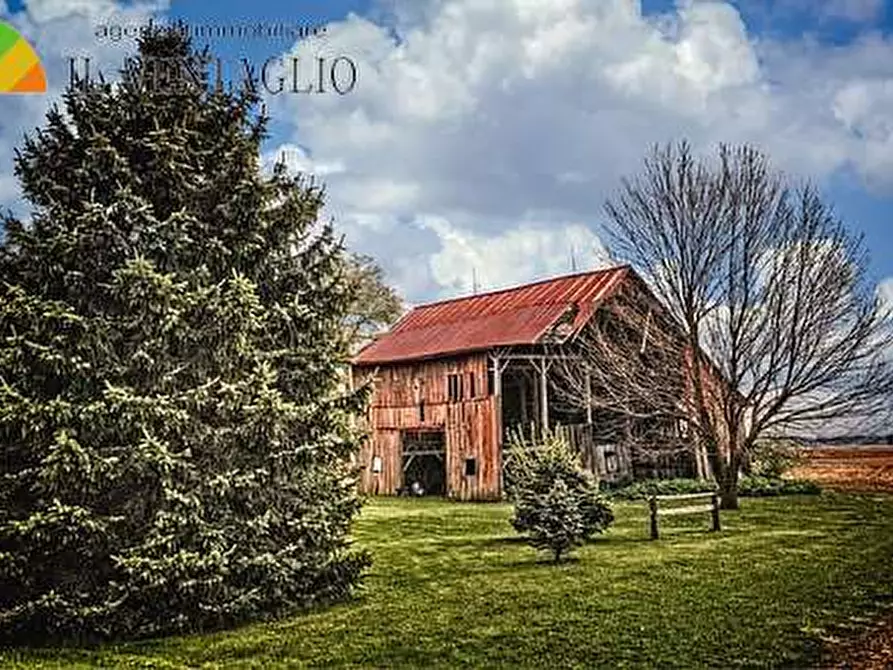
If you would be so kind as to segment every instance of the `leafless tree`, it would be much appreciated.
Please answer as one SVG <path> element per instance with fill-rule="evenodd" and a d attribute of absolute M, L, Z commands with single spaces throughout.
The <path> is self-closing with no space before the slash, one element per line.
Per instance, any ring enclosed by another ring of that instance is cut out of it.
<path fill-rule="evenodd" d="M 560 366 L 563 393 L 612 416 L 680 426 L 689 443 L 710 454 L 725 508 L 737 508 L 738 472 L 758 439 L 854 416 L 872 417 L 888 406 L 893 393 L 893 319 L 867 276 L 868 260 L 862 240 L 848 231 L 811 185 L 792 185 L 783 174 L 772 169 L 766 156 L 752 147 L 720 147 L 714 159 L 697 158 L 687 143 L 654 149 L 639 176 L 624 181 L 618 195 L 607 203 L 608 229 L 614 253 L 633 267 L 650 289 L 627 290 L 604 306 L 574 342 L 583 363 Z M 594 388 L 588 393 L 584 379 L 590 379 Z"/>
<path fill-rule="evenodd" d="M 351 300 L 344 324 L 345 334 L 349 341 L 352 350 L 357 350 L 372 337 L 388 327 L 400 317 L 403 311 L 403 303 L 397 292 L 386 283 L 383 270 L 371 256 L 353 253 L 346 257 L 347 278 L 350 285 Z"/>

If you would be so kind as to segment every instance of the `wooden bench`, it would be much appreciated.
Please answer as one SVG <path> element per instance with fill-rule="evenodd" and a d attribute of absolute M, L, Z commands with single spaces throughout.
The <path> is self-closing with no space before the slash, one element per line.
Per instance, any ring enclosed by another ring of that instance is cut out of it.
<path fill-rule="evenodd" d="M 651 539 L 659 539 L 659 516 L 666 516 L 681 515 L 710 512 L 712 516 L 712 531 L 720 531 L 719 497 L 716 492 L 675 495 L 651 496 L 648 500 L 650 515 L 650 525 Z M 659 505 L 665 501 L 696 500 L 698 499 L 710 499 L 710 503 L 691 505 L 683 507 L 670 507 L 661 509 Z"/>

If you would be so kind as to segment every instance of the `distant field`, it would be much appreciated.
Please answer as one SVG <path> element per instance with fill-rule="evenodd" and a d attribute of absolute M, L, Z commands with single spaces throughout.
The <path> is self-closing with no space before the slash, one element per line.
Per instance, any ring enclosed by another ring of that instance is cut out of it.
<path fill-rule="evenodd" d="M 864 491 L 882 491 L 893 492 L 893 445 L 836 445 L 825 447 L 813 447 L 806 449 L 808 459 L 805 464 L 794 469 L 789 474 L 794 477 L 811 479 L 825 486 L 841 490 Z"/>

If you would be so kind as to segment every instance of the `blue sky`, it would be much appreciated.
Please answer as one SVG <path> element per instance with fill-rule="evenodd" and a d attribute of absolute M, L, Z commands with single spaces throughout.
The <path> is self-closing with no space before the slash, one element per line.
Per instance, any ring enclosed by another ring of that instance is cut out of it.
<path fill-rule="evenodd" d="M 134 44 L 98 40 L 97 25 L 144 23 L 150 17 L 199 24 L 326 24 L 326 35 L 316 40 L 214 39 L 210 46 L 228 64 L 246 58 L 256 65 L 271 57 L 349 57 L 358 66 L 357 85 L 349 94 L 268 96 L 274 131 L 265 148 L 268 161 L 283 155 L 295 170 L 315 172 L 328 185 L 328 209 L 353 247 L 377 256 L 393 282 L 412 303 L 468 292 L 474 275 L 485 289 L 568 272 L 573 254 L 578 268 L 592 267 L 607 260 L 599 235 L 603 203 L 624 175 L 636 170 L 649 144 L 687 137 L 703 151 L 722 141 L 749 141 L 765 149 L 780 168 L 819 183 L 843 220 L 864 235 L 872 255 L 871 276 L 893 302 L 893 11 L 881 0 L 750 0 L 739 3 L 649 0 L 350 0 L 219 2 L 67 0 L 0 0 L 0 15 L 30 38 L 47 66 L 52 94 L 42 98 L 0 97 L 0 205 L 25 213 L 12 172 L 11 155 L 23 132 L 32 130 L 66 82 L 69 57 L 85 57 L 112 71 Z"/>

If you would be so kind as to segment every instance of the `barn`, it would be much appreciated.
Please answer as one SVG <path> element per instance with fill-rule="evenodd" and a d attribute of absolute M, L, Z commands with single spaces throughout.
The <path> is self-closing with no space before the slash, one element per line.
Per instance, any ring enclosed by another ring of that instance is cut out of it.
<path fill-rule="evenodd" d="M 352 377 L 354 385 L 372 381 L 373 391 L 366 417 L 368 435 L 360 454 L 362 492 L 375 495 L 396 495 L 416 481 L 426 493 L 464 500 L 498 500 L 503 494 L 503 466 L 509 455 L 507 437 L 513 428 L 526 427 L 532 430 L 546 426 L 564 433 L 581 454 L 587 467 L 604 479 L 650 476 L 703 476 L 710 465 L 698 455 L 665 463 L 639 463 L 622 435 L 604 435 L 591 411 L 565 407 L 558 400 L 550 364 L 555 351 L 548 343 L 571 338 L 622 286 L 648 290 L 629 266 L 617 266 L 414 307 L 387 332 L 363 348 L 352 360 Z"/>

